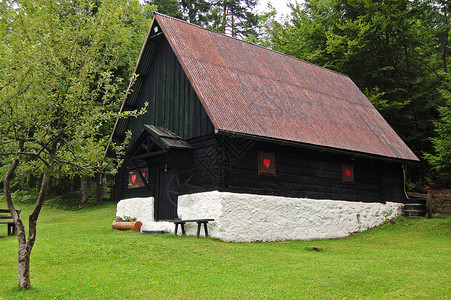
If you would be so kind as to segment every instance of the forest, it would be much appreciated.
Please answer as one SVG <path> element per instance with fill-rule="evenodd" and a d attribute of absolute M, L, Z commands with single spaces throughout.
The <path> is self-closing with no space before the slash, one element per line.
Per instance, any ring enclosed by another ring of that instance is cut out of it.
<path fill-rule="evenodd" d="M 422 164 L 408 166 L 408 189 L 420 191 L 426 187 L 445 188 L 451 186 L 451 110 L 449 60 L 449 32 L 448 0 L 390 0 L 382 1 L 360 0 L 308 0 L 289 3 L 291 14 L 279 18 L 276 9 L 270 5 L 262 12 L 256 10 L 257 0 L 136 0 L 28 1 L 5 0 L 0 2 L 0 170 L 3 186 L 11 186 L 12 198 L 33 199 L 47 190 L 54 195 L 69 194 L 76 205 L 83 205 L 90 201 L 102 201 L 107 178 L 111 179 L 120 162 L 120 158 L 103 158 L 103 152 L 133 71 L 154 12 L 158 12 L 280 52 L 349 75 L 383 116 L 420 159 Z M 121 117 L 128 117 L 142 113 L 135 111 Z M 124 149 L 124 145 L 116 145 L 118 154 Z"/>

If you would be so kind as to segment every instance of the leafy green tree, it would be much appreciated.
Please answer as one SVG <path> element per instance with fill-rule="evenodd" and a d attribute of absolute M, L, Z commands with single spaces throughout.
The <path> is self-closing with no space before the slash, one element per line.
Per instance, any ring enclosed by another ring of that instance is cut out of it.
<path fill-rule="evenodd" d="M 207 26 L 210 18 L 208 14 L 211 8 L 211 4 L 209 1 L 201 0 L 181 0 L 181 6 L 182 10 L 186 17 L 184 19 L 191 23 L 201 26 Z"/>
<path fill-rule="evenodd" d="M 183 17 L 183 16 L 180 3 L 178 0 L 149 0 L 145 3 L 156 6 L 156 11 L 163 14 L 180 19 L 184 18 Z"/>
<path fill-rule="evenodd" d="M 444 185 L 451 183 L 451 92 L 446 90 L 441 90 L 446 100 L 445 105 L 438 108 L 440 115 L 440 120 L 435 122 L 437 136 L 432 138 L 431 139 L 434 149 L 434 153 L 426 153 L 425 157 L 433 167 L 441 176 L 440 180 L 442 181 Z"/>
<path fill-rule="evenodd" d="M 264 47 L 271 48 L 273 44 L 272 41 L 273 33 L 279 31 L 276 29 L 282 25 L 276 20 L 277 10 L 273 7 L 271 3 L 268 3 L 267 7 L 265 11 L 258 15 L 258 23 L 256 27 L 257 35 L 251 35 L 245 38 L 246 41 L 255 44 L 259 45 Z"/>
<path fill-rule="evenodd" d="M 18 255 L 19 287 L 26 289 L 30 288 L 30 255 L 36 239 L 36 226 L 54 170 L 65 165 L 68 172 L 107 172 L 112 165 L 102 159 L 109 131 L 104 129 L 114 120 L 121 97 L 120 91 L 124 81 L 119 75 L 129 74 L 131 64 L 137 57 L 129 57 L 126 51 L 136 54 L 134 43 L 141 43 L 145 33 L 137 27 L 147 24 L 138 1 L 122 0 L 97 1 L 85 0 L 70 1 L 42 0 L 31 1 L 10 0 L 0 6 L 0 110 L 0 151 L 8 167 L 2 169 L 4 195 L 17 228 L 19 247 Z M 22 220 L 16 215 L 11 183 L 19 179 L 18 172 L 24 169 L 32 170 L 37 177 L 39 172 L 42 178 L 34 209 L 29 217 L 28 237 Z"/>
<path fill-rule="evenodd" d="M 146 3 L 156 7 L 156 11 L 166 15 L 185 20 L 188 22 L 222 33 L 228 34 L 234 37 L 246 38 L 252 36 L 257 37 L 258 33 L 259 15 L 254 12 L 257 0 L 147 0 Z"/>

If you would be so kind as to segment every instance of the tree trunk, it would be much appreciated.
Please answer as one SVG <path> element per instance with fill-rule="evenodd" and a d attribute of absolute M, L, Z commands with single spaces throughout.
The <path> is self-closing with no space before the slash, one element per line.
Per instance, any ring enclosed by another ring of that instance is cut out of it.
<path fill-rule="evenodd" d="M 69 192 L 73 192 L 74 190 L 75 185 L 75 181 L 74 178 L 70 178 L 69 183 Z"/>
<path fill-rule="evenodd" d="M 222 32 L 220 32 L 225 34 L 226 32 L 227 14 L 227 8 L 224 4 L 223 11 L 223 16 L 222 20 L 221 25 Z"/>
<path fill-rule="evenodd" d="M 232 13 L 231 18 L 231 31 L 232 37 L 236 37 L 236 30 L 235 25 L 234 16 Z"/>
<path fill-rule="evenodd" d="M 19 245 L 18 258 L 18 270 L 19 286 L 24 289 L 28 289 L 31 287 L 30 274 L 30 252 L 27 251 L 27 243 L 21 245 Z"/>
<path fill-rule="evenodd" d="M 80 205 L 82 206 L 87 202 L 88 198 L 88 178 L 85 176 L 81 176 L 81 196 Z"/>
<path fill-rule="evenodd" d="M 444 71 L 446 74 L 447 70 L 447 61 L 448 53 L 447 55 L 448 42 L 448 38 L 447 36 L 444 40 L 443 55 Z M 447 9 L 446 10 L 447 6 L 445 4 L 444 7 L 443 6 L 445 24 L 446 24 L 445 28 L 449 28 L 448 26 Z"/>
<path fill-rule="evenodd" d="M 31 286 L 29 271 L 30 271 L 30 255 L 36 239 L 37 220 L 45 200 L 55 160 L 58 146 L 58 141 L 55 139 L 49 152 L 49 156 L 47 164 L 44 169 L 40 190 L 33 211 L 29 217 L 29 225 L 28 242 L 25 238 L 25 231 L 19 229 L 18 234 L 19 243 L 18 264 L 19 286 L 24 289 L 29 289 Z"/>
<path fill-rule="evenodd" d="M 25 255 L 24 251 L 27 247 L 25 232 L 23 222 L 19 217 L 14 206 L 12 199 L 10 187 L 11 180 L 20 162 L 21 156 L 17 154 L 10 166 L 6 174 L 3 182 L 4 186 L 4 191 L 7 204 L 16 226 L 19 245 L 18 261 L 19 281 L 19 286 L 27 289 L 30 287 L 29 266 L 29 256 Z M 19 142 L 18 153 L 20 153 L 23 149 L 24 141 Z M 24 261 L 27 264 L 23 264 Z"/>
<path fill-rule="evenodd" d="M 120 174 L 118 171 L 118 173 L 114 175 L 111 179 L 110 184 L 110 200 L 113 202 L 119 202 L 120 192 Z"/>
<path fill-rule="evenodd" d="M 103 203 L 103 185 L 102 176 L 100 173 L 96 173 L 95 175 L 96 187 L 96 195 L 98 205 Z"/>
<path fill-rule="evenodd" d="M 105 199 L 106 195 L 105 194 L 107 193 L 108 189 L 108 177 L 107 175 L 103 175 L 102 178 L 101 182 L 103 195 L 103 199 Z"/>
<path fill-rule="evenodd" d="M 57 150 L 58 143 L 56 139 L 50 148 L 48 161 L 44 169 L 40 190 L 33 211 L 29 217 L 29 229 L 28 242 L 26 238 L 24 224 L 17 214 L 11 197 L 10 182 L 19 164 L 21 157 L 17 154 L 6 174 L 4 180 L 4 187 L 5 197 L 11 214 L 15 223 L 17 231 L 19 245 L 18 256 L 18 275 L 19 287 L 25 289 L 29 289 L 31 285 L 29 271 L 30 273 L 30 255 L 36 239 L 36 226 L 38 217 L 45 199 Z M 19 153 L 23 150 L 24 142 L 20 141 L 18 149 L 18 153 Z"/>

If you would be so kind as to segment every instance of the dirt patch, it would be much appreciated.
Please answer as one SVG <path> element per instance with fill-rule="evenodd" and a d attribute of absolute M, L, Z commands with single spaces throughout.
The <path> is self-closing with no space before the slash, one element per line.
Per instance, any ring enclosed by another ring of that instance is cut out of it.
<path fill-rule="evenodd" d="M 437 196 L 446 197 L 451 197 L 451 189 L 443 189 L 441 190 L 433 190 L 433 195 Z"/>

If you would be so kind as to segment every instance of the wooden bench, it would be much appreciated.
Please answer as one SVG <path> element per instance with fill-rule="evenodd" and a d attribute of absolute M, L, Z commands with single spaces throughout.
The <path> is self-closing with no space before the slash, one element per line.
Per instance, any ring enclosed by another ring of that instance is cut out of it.
<path fill-rule="evenodd" d="M 190 220 L 174 219 L 176 220 L 171 220 L 168 222 L 173 222 L 175 225 L 175 235 L 177 235 L 178 230 L 178 226 L 181 225 L 182 233 L 184 235 L 186 235 L 184 224 L 190 222 L 196 222 L 198 226 L 197 229 L 197 238 L 199 238 L 200 231 L 202 224 L 204 225 L 205 237 L 208 237 L 208 232 L 207 225 L 209 221 L 214 221 L 214 219 L 194 219 Z"/>
<path fill-rule="evenodd" d="M 12 220 L 13 219 L 9 209 L 0 209 L 0 224 L 7 224 L 8 226 L 8 236 L 17 234 L 16 227 L 14 221 L 2 221 L 5 220 L 10 219 Z M 20 215 L 21 210 L 19 209 L 15 211 L 18 213 L 16 214 Z"/>

